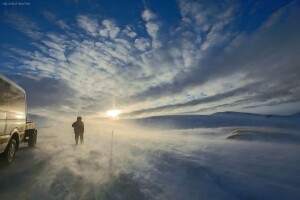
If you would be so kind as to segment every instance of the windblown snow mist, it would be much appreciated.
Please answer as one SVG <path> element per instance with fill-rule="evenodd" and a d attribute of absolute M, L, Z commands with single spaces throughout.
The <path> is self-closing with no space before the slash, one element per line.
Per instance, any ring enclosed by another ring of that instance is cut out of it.
<path fill-rule="evenodd" d="M 300 148 L 295 138 L 299 138 L 298 132 L 294 130 L 261 127 L 240 127 L 226 126 L 226 128 L 214 128 L 174 129 L 163 128 L 163 130 L 151 129 L 147 126 L 136 126 L 125 120 L 85 120 L 85 139 L 82 145 L 75 145 L 74 134 L 69 122 L 39 129 L 39 137 L 37 146 L 32 149 L 22 145 L 13 164 L 8 168 L 1 169 L 0 192 L 0 199 L 123 199 L 176 199 L 180 200 L 211 199 L 281 199 L 287 196 L 291 199 L 299 199 L 300 192 L 298 187 L 300 180 L 295 178 L 300 176 L 299 161 Z M 251 140 L 243 140 L 244 133 L 252 135 Z M 156 122 L 152 121 L 152 127 L 157 127 Z M 282 138 L 293 138 L 283 142 Z M 238 137 L 232 134 L 239 133 Z"/>

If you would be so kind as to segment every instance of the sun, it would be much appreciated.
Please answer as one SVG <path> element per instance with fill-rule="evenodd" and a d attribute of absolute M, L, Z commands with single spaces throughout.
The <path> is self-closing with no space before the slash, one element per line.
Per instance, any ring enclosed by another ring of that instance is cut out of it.
<path fill-rule="evenodd" d="M 106 115 L 113 118 L 117 117 L 121 112 L 121 110 L 110 110 L 106 112 Z"/>

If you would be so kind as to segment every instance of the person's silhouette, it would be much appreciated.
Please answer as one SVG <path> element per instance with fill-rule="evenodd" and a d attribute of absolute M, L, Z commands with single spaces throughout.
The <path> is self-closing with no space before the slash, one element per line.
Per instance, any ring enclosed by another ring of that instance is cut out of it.
<path fill-rule="evenodd" d="M 80 135 L 80 141 L 82 145 L 84 138 L 83 139 L 84 130 L 84 122 L 83 124 L 82 119 L 81 117 L 77 117 L 77 121 L 72 124 L 73 129 L 74 127 L 75 141 L 77 146 L 79 137 Z"/>

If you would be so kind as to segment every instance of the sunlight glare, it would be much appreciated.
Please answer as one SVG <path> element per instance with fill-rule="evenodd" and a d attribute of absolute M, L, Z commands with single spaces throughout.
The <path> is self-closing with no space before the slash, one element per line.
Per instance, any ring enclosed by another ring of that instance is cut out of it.
<path fill-rule="evenodd" d="M 107 116 L 114 118 L 118 116 L 121 112 L 120 110 L 110 110 L 106 112 Z"/>

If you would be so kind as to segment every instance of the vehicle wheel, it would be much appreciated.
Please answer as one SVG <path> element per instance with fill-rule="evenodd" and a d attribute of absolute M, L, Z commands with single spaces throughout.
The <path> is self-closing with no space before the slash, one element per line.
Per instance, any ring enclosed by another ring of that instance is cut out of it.
<path fill-rule="evenodd" d="M 28 146 L 30 147 L 34 147 L 36 143 L 37 139 L 37 130 L 35 130 L 30 136 L 28 142 Z"/>
<path fill-rule="evenodd" d="M 4 156 L 6 164 L 11 164 L 11 162 L 12 162 L 15 155 L 16 150 L 17 146 L 16 140 L 12 138 L 9 143 L 4 153 Z"/>

